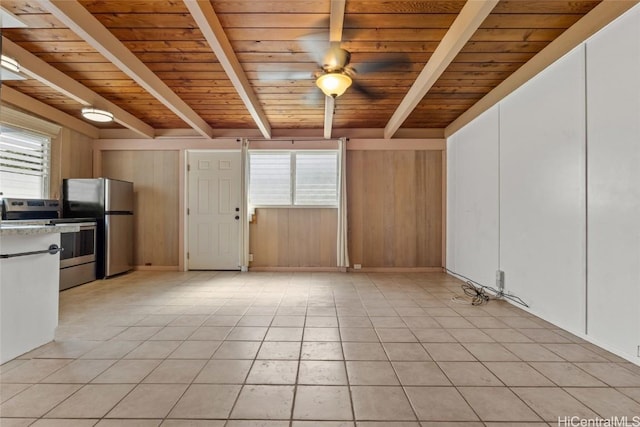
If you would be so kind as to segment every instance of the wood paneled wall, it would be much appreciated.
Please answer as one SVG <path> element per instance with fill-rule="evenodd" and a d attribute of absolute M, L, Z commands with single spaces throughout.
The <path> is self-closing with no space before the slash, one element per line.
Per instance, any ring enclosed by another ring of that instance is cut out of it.
<path fill-rule="evenodd" d="M 250 253 L 254 255 L 250 267 L 336 267 L 337 209 L 323 208 L 267 208 L 257 209 L 254 222 L 250 224 Z"/>
<path fill-rule="evenodd" d="M 179 266 L 179 220 L 179 152 L 175 150 L 165 151 L 102 151 L 102 177 L 126 180 L 134 182 L 135 202 L 135 225 L 134 264 L 140 266 Z"/>
<path fill-rule="evenodd" d="M 360 263 L 363 268 L 413 268 L 442 266 L 443 156 L 440 150 L 349 150 L 347 154 L 347 165 L 349 245 L 351 265 Z M 133 181 L 135 185 L 136 201 L 135 264 L 141 266 L 179 266 L 179 150 L 107 150 L 101 152 L 102 176 Z M 250 251 L 253 255 L 252 267 L 309 267 L 336 268 L 336 242 L 337 210 L 322 208 L 296 208 L 284 209 L 257 209 L 255 222 L 250 225 Z"/>
<path fill-rule="evenodd" d="M 93 159 L 92 138 L 66 128 L 62 128 L 58 137 L 52 140 L 51 153 L 50 186 L 50 197 L 55 198 L 61 198 L 62 180 L 66 178 L 92 178 Z"/>
<path fill-rule="evenodd" d="M 347 151 L 349 252 L 351 265 L 360 264 L 364 267 L 442 267 L 443 158 L 442 151 L 373 151 Z"/>

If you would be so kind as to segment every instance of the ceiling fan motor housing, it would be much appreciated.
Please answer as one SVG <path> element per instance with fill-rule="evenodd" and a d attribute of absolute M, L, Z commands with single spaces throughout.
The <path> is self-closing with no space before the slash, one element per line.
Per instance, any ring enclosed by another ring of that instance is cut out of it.
<path fill-rule="evenodd" d="M 323 69 L 327 72 L 335 72 L 341 70 L 349 64 L 351 55 L 348 51 L 339 47 L 333 47 L 328 50 L 324 57 L 323 65 Z"/>

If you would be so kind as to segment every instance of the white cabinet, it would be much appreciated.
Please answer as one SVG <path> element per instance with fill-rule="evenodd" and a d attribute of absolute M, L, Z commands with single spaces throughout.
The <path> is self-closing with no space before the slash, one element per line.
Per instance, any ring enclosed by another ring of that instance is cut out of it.
<path fill-rule="evenodd" d="M 58 321 L 59 283 L 59 253 L 53 254 L 40 254 L 0 259 L 0 363 L 3 363 L 35 348 L 53 340 Z M 0 238 L 0 251 L 3 255 L 37 251 L 49 248 L 53 244 L 60 246 L 60 232 L 41 234 L 3 234 Z"/>

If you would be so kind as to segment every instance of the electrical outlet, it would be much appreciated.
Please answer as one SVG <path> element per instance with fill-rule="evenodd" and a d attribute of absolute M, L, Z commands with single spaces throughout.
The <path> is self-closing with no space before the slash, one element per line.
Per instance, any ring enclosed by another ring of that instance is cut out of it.
<path fill-rule="evenodd" d="M 363 267 L 362 266 L 361 264 L 354 264 L 353 268 L 355 269 L 353 270 L 359 270 Z"/>
<path fill-rule="evenodd" d="M 499 291 L 503 291 L 505 286 L 505 276 L 504 271 L 500 270 L 496 270 L 496 286 Z"/>
<path fill-rule="evenodd" d="M 253 260 L 253 254 L 249 254 L 249 262 L 252 262 Z"/>

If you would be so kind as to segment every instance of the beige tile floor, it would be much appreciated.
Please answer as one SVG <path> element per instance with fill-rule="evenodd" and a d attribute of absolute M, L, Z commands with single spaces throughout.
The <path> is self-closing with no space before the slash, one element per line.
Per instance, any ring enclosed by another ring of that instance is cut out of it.
<path fill-rule="evenodd" d="M 158 273 L 136 272 L 116 278 L 92 283 L 63 292 L 56 341 L 0 366 L 0 425 L 4 426 L 290 426 L 294 427 L 455 426 L 557 425 L 558 416 L 601 417 L 640 415 L 640 367 L 631 364 L 507 303 L 495 301 L 477 308 L 450 300 L 461 293 L 459 281 L 442 274 L 237 273 L 221 272 Z"/>

